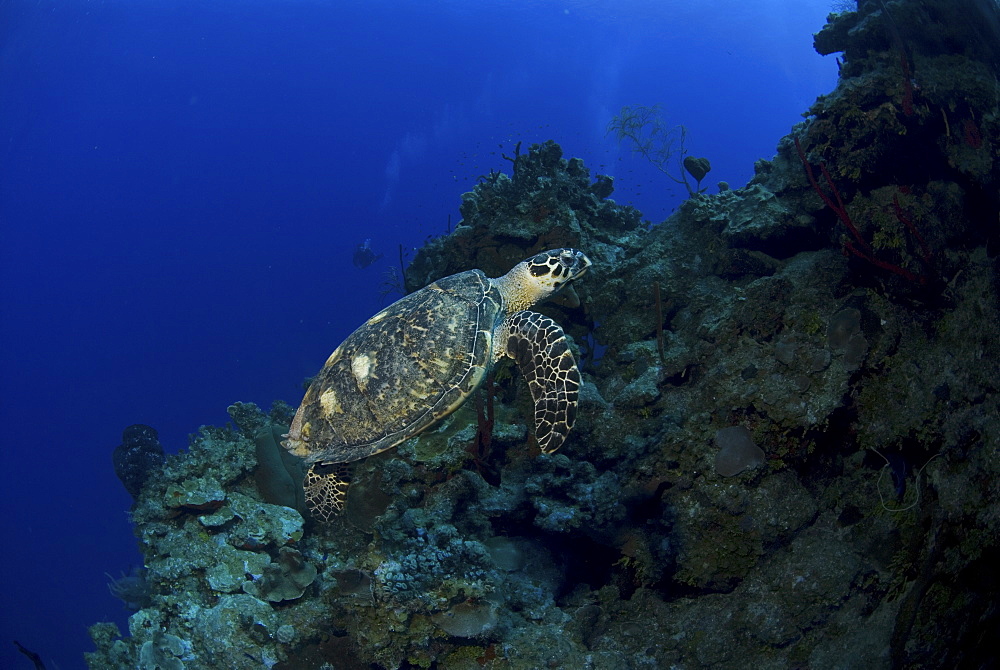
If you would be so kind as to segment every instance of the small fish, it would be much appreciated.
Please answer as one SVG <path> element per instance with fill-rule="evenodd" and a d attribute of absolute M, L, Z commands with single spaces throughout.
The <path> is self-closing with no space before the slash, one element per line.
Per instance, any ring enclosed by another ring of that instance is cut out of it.
<path fill-rule="evenodd" d="M 366 268 L 383 257 L 382 254 L 375 254 L 370 247 L 370 238 L 363 243 L 357 246 L 353 254 L 353 265 L 360 269 Z"/>

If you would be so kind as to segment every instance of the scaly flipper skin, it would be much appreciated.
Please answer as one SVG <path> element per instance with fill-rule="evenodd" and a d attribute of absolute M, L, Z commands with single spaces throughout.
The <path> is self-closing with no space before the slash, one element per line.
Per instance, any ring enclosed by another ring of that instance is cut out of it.
<path fill-rule="evenodd" d="M 575 422 L 580 383 L 580 377 L 575 360 L 566 342 L 565 334 L 559 325 L 551 319 L 538 313 L 527 311 L 515 313 L 508 321 L 507 330 L 506 354 L 515 360 L 528 385 L 534 404 L 535 438 L 542 452 L 551 453 L 557 450 L 564 442 Z"/>
<path fill-rule="evenodd" d="M 305 499 L 313 514 L 324 522 L 328 522 L 343 510 L 346 504 L 346 497 L 350 479 L 349 467 L 343 463 L 339 463 L 326 465 L 315 463 L 307 470 L 304 481 Z"/>

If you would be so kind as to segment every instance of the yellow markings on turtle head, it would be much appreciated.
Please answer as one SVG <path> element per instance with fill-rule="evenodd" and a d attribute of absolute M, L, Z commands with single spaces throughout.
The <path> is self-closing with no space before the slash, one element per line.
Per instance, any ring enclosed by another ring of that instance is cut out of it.
<path fill-rule="evenodd" d="M 323 410 L 324 415 L 328 415 L 336 413 L 342 413 L 343 409 L 337 397 L 335 390 L 331 389 L 327 389 L 319 398 L 320 405 Z M 302 432 L 305 433 L 305 426 Z"/>

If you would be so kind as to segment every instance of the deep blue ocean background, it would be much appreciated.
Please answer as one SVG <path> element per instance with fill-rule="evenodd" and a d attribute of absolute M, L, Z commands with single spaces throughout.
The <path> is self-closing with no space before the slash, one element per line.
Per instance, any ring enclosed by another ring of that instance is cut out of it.
<path fill-rule="evenodd" d="M 110 619 L 127 631 L 127 610 L 108 592 L 106 572 L 116 576 L 141 560 L 129 524 L 130 497 L 113 472 L 111 455 L 126 425 L 153 425 L 170 453 L 182 449 L 200 425 L 227 423 L 226 405 L 238 400 L 267 405 L 279 398 L 297 405 L 305 376 L 313 375 L 340 340 L 385 303 L 379 288 L 402 248 L 409 251 L 458 223 L 460 196 L 490 169 L 509 170 L 513 146 L 554 139 L 593 171 L 616 176 L 614 200 L 638 207 L 653 225 L 665 219 L 687 194 L 606 135 L 606 125 L 623 105 L 662 105 L 669 123 L 687 125 L 689 152 L 711 158 L 710 193 L 720 179 L 741 187 L 818 95 L 833 90 L 837 63 L 814 54 L 811 35 L 823 25 L 831 0 L 704 1 L 652 0 L 458 0 L 104 1 L 0 0 L 0 421 L 0 531 L 4 601 L 0 611 L 0 668 L 32 668 L 11 640 L 39 652 L 50 670 L 84 667 L 88 625 Z M 382 260 L 362 270 L 351 265 L 352 253 L 367 237 Z"/>

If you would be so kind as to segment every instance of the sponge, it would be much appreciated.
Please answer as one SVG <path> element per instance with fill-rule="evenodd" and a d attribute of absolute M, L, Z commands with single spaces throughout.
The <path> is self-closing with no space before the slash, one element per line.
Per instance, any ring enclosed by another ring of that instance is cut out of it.
<path fill-rule="evenodd" d="M 153 473 L 161 469 L 165 460 L 163 448 L 158 439 L 158 432 L 152 427 L 141 424 L 134 424 L 124 430 L 121 444 L 113 451 L 113 461 L 115 472 L 133 499 L 137 497 L 145 483 Z"/>
<path fill-rule="evenodd" d="M 305 469 L 303 461 L 280 447 L 279 443 L 282 435 L 287 432 L 287 427 L 272 424 L 268 424 L 259 429 L 255 435 L 256 454 L 258 465 L 254 473 L 254 479 L 258 489 L 265 502 L 295 509 L 305 516 L 306 508 L 302 483 Z"/>

